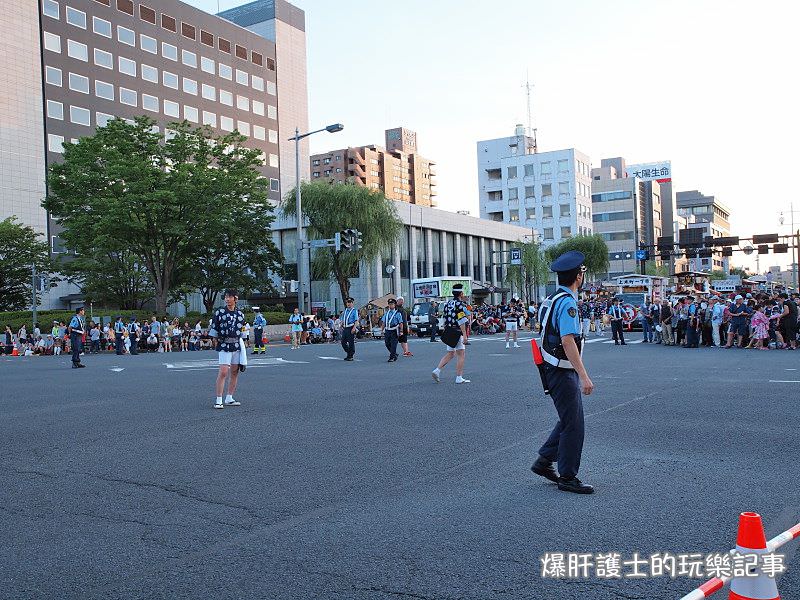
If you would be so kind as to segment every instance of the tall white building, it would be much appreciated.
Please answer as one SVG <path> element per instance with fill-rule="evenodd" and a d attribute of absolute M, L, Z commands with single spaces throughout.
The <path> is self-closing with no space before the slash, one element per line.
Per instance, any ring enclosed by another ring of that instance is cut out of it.
<path fill-rule="evenodd" d="M 534 153 L 534 139 L 525 134 L 525 127 L 517 126 L 514 136 L 477 142 L 477 152 L 480 214 L 482 218 L 509 223 L 536 230 L 541 241 L 548 246 L 575 235 L 592 234 L 591 165 L 587 155 L 573 148 L 546 152 Z"/>

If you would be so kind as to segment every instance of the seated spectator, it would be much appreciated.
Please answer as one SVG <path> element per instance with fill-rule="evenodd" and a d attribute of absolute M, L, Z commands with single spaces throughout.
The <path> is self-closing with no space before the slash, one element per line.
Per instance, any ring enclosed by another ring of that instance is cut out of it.
<path fill-rule="evenodd" d="M 157 352 L 159 348 L 159 343 L 158 338 L 152 331 L 149 335 L 146 340 L 147 348 L 150 352 Z"/>

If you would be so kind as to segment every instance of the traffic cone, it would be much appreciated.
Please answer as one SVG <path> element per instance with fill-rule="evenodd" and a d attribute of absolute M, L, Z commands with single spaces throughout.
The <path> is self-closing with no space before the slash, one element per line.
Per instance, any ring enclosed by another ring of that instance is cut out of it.
<path fill-rule="evenodd" d="M 12 351 L 11 356 L 19 356 L 19 353 L 17 348 L 15 346 Z"/>
<path fill-rule="evenodd" d="M 743 577 L 734 577 L 731 582 L 729 600 L 780 600 L 775 579 L 759 571 L 758 575 Z M 756 554 L 761 555 L 767 552 L 766 540 L 762 520 L 759 514 L 751 512 L 740 513 L 736 550 L 743 554 Z"/>

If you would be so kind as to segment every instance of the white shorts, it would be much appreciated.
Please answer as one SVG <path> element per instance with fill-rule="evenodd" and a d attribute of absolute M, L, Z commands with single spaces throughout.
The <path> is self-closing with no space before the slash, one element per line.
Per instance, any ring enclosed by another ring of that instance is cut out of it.
<path fill-rule="evenodd" d="M 231 352 L 223 351 L 219 351 L 219 365 L 238 365 L 240 362 L 240 352 L 238 351 Z"/>
<path fill-rule="evenodd" d="M 506 330 L 509 331 L 518 331 L 518 322 L 516 321 L 507 321 L 505 322 L 506 326 Z"/>
<path fill-rule="evenodd" d="M 464 340 L 463 336 L 461 336 L 456 346 L 454 347 L 446 346 L 448 352 L 454 352 L 458 350 L 465 350 Z"/>

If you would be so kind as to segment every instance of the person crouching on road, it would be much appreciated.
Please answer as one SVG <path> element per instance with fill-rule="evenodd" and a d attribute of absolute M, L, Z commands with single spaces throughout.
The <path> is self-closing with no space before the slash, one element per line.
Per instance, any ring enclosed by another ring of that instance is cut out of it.
<path fill-rule="evenodd" d="M 453 299 L 447 302 L 443 310 L 444 326 L 439 338 L 447 345 L 447 352 L 438 365 L 432 372 L 432 377 L 436 384 L 440 382 L 441 370 L 456 356 L 456 385 L 471 382 L 463 377 L 465 358 L 465 344 L 467 336 L 467 325 L 469 318 L 467 307 L 462 298 L 463 290 L 463 284 L 455 284 L 452 289 Z"/>
<path fill-rule="evenodd" d="M 403 325 L 403 318 L 396 306 L 396 302 L 393 298 L 388 301 L 388 310 L 384 313 L 381 325 L 383 332 L 385 345 L 389 353 L 389 358 L 386 362 L 394 362 L 398 359 L 397 351 L 397 347 L 399 340 L 399 332 Z"/>
<path fill-rule="evenodd" d="M 224 295 L 225 306 L 218 309 L 213 313 L 210 335 L 217 338 L 217 349 L 219 353 L 219 370 L 216 382 L 216 396 L 215 409 L 222 409 L 226 406 L 240 406 L 240 402 L 232 398 L 237 386 L 240 367 L 243 358 L 244 346 L 241 341 L 243 329 L 245 321 L 243 313 L 235 307 L 238 297 L 237 292 L 231 289 L 226 289 Z M 226 380 L 228 380 L 228 391 L 223 404 L 223 396 Z"/>

